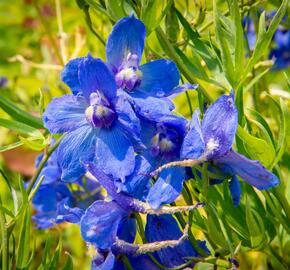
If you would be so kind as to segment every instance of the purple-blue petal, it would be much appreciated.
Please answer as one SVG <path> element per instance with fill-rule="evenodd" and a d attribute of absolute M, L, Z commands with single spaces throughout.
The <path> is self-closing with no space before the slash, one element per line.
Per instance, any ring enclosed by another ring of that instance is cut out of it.
<path fill-rule="evenodd" d="M 121 190 L 132 196 L 141 200 L 144 200 L 148 193 L 150 182 L 150 178 L 145 174 L 149 174 L 153 169 L 151 165 L 149 163 L 143 156 L 137 155 L 136 157 L 135 168 L 132 174 L 126 178 L 125 182 L 123 183 L 119 181 L 115 183 L 118 188 L 118 190 Z"/>
<path fill-rule="evenodd" d="M 151 188 L 148 194 L 147 198 L 148 202 L 153 209 L 158 209 L 162 204 L 166 204 L 171 203 L 179 196 L 182 190 L 184 178 L 185 178 L 185 172 L 184 168 L 174 167 L 175 168 L 166 169 L 160 174 L 157 180 Z"/>
<path fill-rule="evenodd" d="M 132 15 L 128 17 L 123 18 L 116 23 L 113 28 L 111 33 L 108 38 L 106 46 L 106 54 L 107 62 L 115 73 L 119 69 L 126 59 L 129 53 L 137 55 L 140 62 L 142 55 L 143 51 L 146 32 L 145 26 L 141 21 L 137 19 Z"/>
<path fill-rule="evenodd" d="M 232 178 L 229 183 L 229 188 L 231 195 L 234 206 L 238 206 L 240 202 L 241 194 L 241 186 L 239 181 L 236 175 L 233 175 Z"/>
<path fill-rule="evenodd" d="M 201 126 L 199 118 L 199 112 L 200 111 L 196 110 L 193 115 L 191 120 L 189 124 L 187 133 L 184 138 L 180 153 L 181 159 L 196 159 L 200 157 L 203 153 L 205 150 L 205 145 L 202 132 L 201 130 Z"/>
<path fill-rule="evenodd" d="M 154 216 L 156 215 L 147 215 L 147 221 L 145 231 L 146 238 L 148 242 L 162 241 L 167 240 L 176 240 L 178 239 L 183 235 L 175 219 L 170 215 Z M 198 255 L 197 251 L 193 248 L 188 240 L 184 240 L 181 244 L 175 247 L 170 247 L 162 249 L 154 253 L 162 265 L 164 265 L 167 267 L 175 267 L 185 263 L 186 261 L 185 257 L 197 257 Z"/>
<path fill-rule="evenodd" d="M 235 136 L 237 128 L 238 122 L 238 111 L 235 105 L 234 100 L 233 91 L 229 96 L 223 95 L 210 105 L 205 114 L 202 123 L 202 130 L 203 136 L 208 153 L 207 154 L 208 159 L 219 157 L 223 155 L 231 149 Z"/>
<path fill-rule="evenodd" d="M 84 57 L 79 57 L 81 58 L 76 58 L 69 61 L 64 67 L 61 73 L 61 78 L 63 82 L 69 86 L 73 94 L 76 95 L 81 92 L 80 83 L 79 84 L 78 73 L 78 67 L 80 62 L 84 60 Z"/>
<path fill-rule="evenodd" d="M 72 182 L 78 180 L 80 176 L 84 175 L 86 171 L 82 161 L 87 160 L 93 159 L 95 151 L 96 134 L 96 130 L 91 128 L 90 126 L 86 125 L 72 132 L 67 134 L 61 142 L 57 150 L 57 154 L 59 165 L 62 171 L 61 179 L 66 182 Z"/>
<path fill-rule="evenodd" d="M 99 130 L 98 138 L 96 142 L 96 162 L 97 166 L 107 174 L 113 176 L 116 180 L 120 178 L 123 182 L 126 176 L 130 175 L 133 171 L 135 167 L 135 158 L 134 149 L 131 141 L 125 133 L 120 125 L 116 123 L 112 128 L 108 129 L 103 128 Z"/>
<path fill-rule="evenodd" d="M 178 85 L 180 77 L 179 72 L 174 62 L 168 60 L 160 59 L 161 60 L 156 60 L 145 64 L 140 67 L 142 74 L 142 79 L 140 85 L 136 91 L 140 91 L 145 94 L 149 96 L 159 97 L 165 97 L 169 96 L 174 93 L 174 88 Z"/>
<path fill-rule="evenodd" d="M 81 232 L 83 239 L 87 242 L 95 244 L 97 248 L 105 249 L 110 248 L 114 243 L 116 239 L 117 233 L 121 220 L 127 216 L 127 213 L 116 203 L 112 201 L 111 202 L 101 201 L 95 201 L 86 211 L 81 220 L 80 225 Z"/>
<path fill-rule="evenodd" d="M 89 103 L 90 99 L 90 95 L 97 91 L 103 94 L 106 99 L 111 102 L 115 98 L 117 93 L 117 89 L 114 77 L 105 64 L 101 59 L 94 58 L 90 55 L 83 58 L 83 60 L 79 63 L 79 67 L 78 76 L 82 93 L 85 98 Z"/>
<path fill-rule="evenodd" d="M 70 95 L 65 95 L 59 98 L 55 98 L 50 102 L 45 111 L 43 115 L 43 119 L 44 125 L 51 133 L 55 134 L 73 131 L 87 124 L 87 121 L 85 117 L 85 110 L 87 106 L 86 102 L 82 97 L 76 96 L 69 94 Z"/>
<path fill-rule="evenodd" d="M 239 175 L 243 180 L 247 182 L 251 185 L 261 190 L 269 189 L 278 185 L 279 181 L 278 177 L 265 168 L 259 161 L 255 160 L 251 160 L 242 155 L 239 154 L 233 151 L 230 151 L 224 156 L 214 160 L 214 163 L 218 166 L 225 172 L 232 175 Z"/>
<path fill-rule="evenodd" d="M 116 270 L 114 266 L 115 264 L 115 257 L 112 252 L 107 253 L 109 254 L 105 254 L 106 253 L 105 251 L 104 254 L 102 254 L 101 254 L 96 258 L 93 260 L 92 261 L 91 266 L 91 270 Z"/>

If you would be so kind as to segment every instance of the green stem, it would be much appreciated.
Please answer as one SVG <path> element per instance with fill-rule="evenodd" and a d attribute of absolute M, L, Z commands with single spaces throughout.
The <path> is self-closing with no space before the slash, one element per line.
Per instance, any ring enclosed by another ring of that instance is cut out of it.
<path fill-rule="evenodd" d="M 47 161 L 51 155 L 56 149 L 59 145 L 64 136 L 63 134 L 56 142 L 44 155 L 35 173 L 31 179 L 30 182 L 29 186 L 27 190 L 27 193 L 30 194 L 39 176 Z"/>
<path fill-rule="evenodd" d="M 2 268 L 3 270 L 7 270 L 9 269 L 8 266 L 9 259 L 8 256 L 8 236 L 7 232 L 6 221 L 4 213 L 3 214 L 2 209 L 0 209 L 0 221 L 2 245 Z M 1 199 L 0 202 L 1 204 Z"/>
<path fill-rule="evenodd" d="M 281 205 L 286 215 L 288 221 L 290 218 L 290 206 L 288 200 L 286 199 L 284 191 L 282 190 L 282 186 L 279 186 L 275 188 L 271 190 L 271 191 L 277 199 Z"/>
<path fill-rule="evenodd" d="M 122 255 L 121 259 L 124 264 L 126 269 L 129 270 L 134 270 L 130 262 L 127 257 L 128 256 Z"/>

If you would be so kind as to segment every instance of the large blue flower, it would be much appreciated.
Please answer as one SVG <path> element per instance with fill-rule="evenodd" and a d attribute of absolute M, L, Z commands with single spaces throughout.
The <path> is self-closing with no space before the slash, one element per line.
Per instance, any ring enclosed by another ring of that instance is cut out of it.
<path fill-rule="evenodd" d="M 129 100 L 138 114 L 148 118 L 155 117 L 155 113 L 169 113 L 174 107 L 173 103 L 167 97 L 186 90 L 195 88 L 198 86 L 188 84 L 178 87 L 180 76 L 179 72 L 174 62 L 163 59 L 153 61 L 140 65 L 141 60 L 144 47 L 146 32 L 145 26 L 142 22 L 131 15 L 120 20 L 115 24 L 111 33 L 108 38 L 106 46 L 106 52 L 107 64 L 114 76 L 119 92 Z M 82 91 L 80 84 L 77 78 L 79 63 L 83 61 L 83 57 L 72 60 L 67 64 L 62 73 L 62 79 L 72 90 L 74 94 Z"/>
<path fill-rule="evenodd" d="M 65 82 L 70 86 L 73 94 L 65 95 L 59 98 L 54 98 L 48 106 L 43 116 L 44 124 L 47 129 L 52 133 L 67 133 L 65 137 L 60 144 L 57 151 L 58 155 L 58 159 L 62 172 L 61 180 L 65 181 L 75 181 L 85 173 L 84 162 L 94 159 L 96 164 L 105 172 L 119 179 L 123 179 L 134 171 L 135 161 L 133 143 L 137 141 L 140 132 L 139 121 L 134 112 L 129 102 L 121 96 L 117 96 L 117 88 L 114 77 L 103 62 L 88 55 L 89 56 L 70 61 L 66 66 L 63 72 L 62 76 Z"/>

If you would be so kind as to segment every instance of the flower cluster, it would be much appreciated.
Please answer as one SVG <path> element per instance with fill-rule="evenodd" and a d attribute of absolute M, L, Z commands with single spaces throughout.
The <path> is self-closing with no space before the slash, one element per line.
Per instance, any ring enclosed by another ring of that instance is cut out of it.
<path fill-rule="evenodd" d="M 180 206 L 167 206 L 176 200 L 182 191 L 184 181 L 195 177 L 188 168 L 197 165 L 207 164 L 207 171 L 212 172 L 218 170 L 223 179 L 208 179 L 213 184 L 228 181 L 234 204 L 239 205 L 241 193 L 239 178 L 259 189 L 266 189 L 276 186 L 279 182 L 277 177 L 261 165 L 259 161 L 253 161 L 235 152 L 232 148 L 238 124 L 238 112 L 234 102 L 234 92 L 220 97 L 208 107 L 200 120 L 200 113 L 197 109 L 190 120 L 173 113 L 172 97 L 184 91 L 197 88 L 197 85 L 186 84 L 179 86 L 180 75 L 176 66 L 172 61 L 161 59 L 140 65 L 146 33 L 144 24 L 133 16 L 122 19 L 114 26 L 106 45 L 106 62 L 95 58 L 90 55 L 74 59 L 67 63 L 62 72 L 62 79 L 70 88 L 72 93 L 52 100 L 43 116 L 45 127 L 53 134 L 65 134 L 64 138 L 45 166 L 40 175 L 45 177 L 33 201 L 37 212 L 34 217 L 40 228 L 46 228 L 64 221 L 78 223 L 84 240 L 95 249 L 96 253 L 92 261 L 92 269 L 123 269 L 123 264 L 119 259 L 125 253 L 134 269 L 159 269 L 146 254 L 150 251 L 159 262 L 167 267 L 176 267 L 183 264 L 192 265 L 185 257 L 197 257 L 202 256 L 187 238 L 187 226 L 181 231 L 176 220 L 172 215 L 178 212 L 190 211 L 203 205 L 202 201 L 194 205 Z M 148 243 L 140 244 L 134 243 L 136 232 L 136 220 L 140 213 L 147 215 L 144 239 Z M 198 241 L 199 250 L 209 253 L 204 241 Z M 100 192 L 100 186 L 107 191 L 107 197 L 103 197 Z"/>

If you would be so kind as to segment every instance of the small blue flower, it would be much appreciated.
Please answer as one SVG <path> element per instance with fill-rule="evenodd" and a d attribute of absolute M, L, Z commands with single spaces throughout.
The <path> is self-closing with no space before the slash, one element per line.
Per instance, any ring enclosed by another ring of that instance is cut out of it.
<path fill-rule="evenodd" d="M 223 172 L 232 177 L 230 184 L 230 188 L 233 198 L 235 204 L 238 204 L 241 190 L 238 181 L 235 176 L 238 175 L 250 184 L 259 189 L 268 189 L 279 184 L 279 180 L 274 174 L 270 172 L 257 161 L 253 161 L 237 153 L 231 149 L 234 139 L 238 123 L 238 112 L 234 102 L 233 91 L 229 96 L 224 95 L 219 98 L 212 104 L 208 107 L 201 124 L 199 120 L 197 110 L 193 115 L 190 128 L 185 136 L 183 144 L 181 148 L 181 155 L 182 159 L 190 159 L 204 161 L 211 161 L 215 165 L 219 167 Z"/>
<path fill-rule="evenodd" d="M 158 120 L 155 121 L 142 118 L 141 125 L 141 141 L 147 147 L 141 154 L 148 163 L 143 162 L 143 166 L 139 170 L 139 174 L 133 174 L 130 178 L 126 178 L 125 182 L 119 185 L 120 190 L 124 191 L 135 197 L 144 200 L 146 199 L 153 208 L 156 209 L 160 207 L 160 205 L 173 202 L 179 195 L 182 190 L 183 182 L 185 179 L 185 172 L 184 168 L 171 168 L 161 173 L 151 188 L 150 189 L 149 177 L 145 174 L 169 161 L 179 160 L 180 156 L 180 150 L 185 134 L 187 119 L 173 115 L 157 115 Z M 143 197 L 139 197 L 140 191 L 140 185 L 142 185 L 143 193 L 142 192 Z"/>
<path fill-rule="evenodd" d="M 121 96 L 117 96 L 117 89 L 114 77 L 103 62 L 88 55 L 89 56 L 70 61 L 65 67 L 63 77 L 64 81 L 70 86 L 72 91 L 75 95 L 65 95 L 59 98 L 54 98 L 48 106 L 43 116 L 44 124 L 47 129 L 52 133 L 67 133 L 65 137 L 60 144 L 57 151 L 58 159 L 62 172 L 61 180 L 71 182 L 76 180 L 85 173 L 84 163 L 88 160 L 90 161 L 95 160 L 95 163 L 107 173 L 118 179 L 123 179 L 134 171 L 135 163 L 135 158 L 133 145 L 138 139 L 140 131 L 139 120 L 136 116 L 129 102 Z M 74 77 L 66 76 L 70 74 L 69 70 L 74 70 Z"/>
<path fill-rule="evenodd" d="M 84 211 L 91 202 L 102 197 L 99 191 L 99 184 L 88 179 L 85 179 L 85 185 L 83 180 L 79 179 L 77 183 L 80 188 L 84 188 L 84 185 L 90 189 L 92 195 L 86 199 L 76 199 L 81 197 L 85 194 L 87 195 L 85 191 L 70 191 L 66 184 L 60 181 L 61 174 L 61 170 L 58 165 L 56 152 L 53 152 L 52 154 L 41 171 L 37 183 L 41 177 L 44 177 L 43 181 L 34 196 L 32 202 L 37 213 L 32 217 L 39 229 L 46 229 L 63 222 L 79 223 L 81 217 L 84 213 Z M 36 166 L 38 166 L 43 155 L 41 153 L 36 160 Z"/>

